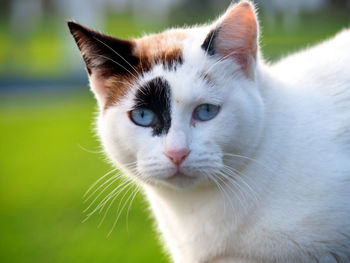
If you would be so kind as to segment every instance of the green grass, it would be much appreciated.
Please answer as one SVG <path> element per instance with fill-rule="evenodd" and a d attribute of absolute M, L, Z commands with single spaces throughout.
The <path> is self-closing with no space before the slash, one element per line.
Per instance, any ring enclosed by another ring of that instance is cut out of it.
<path fill-rule="evenodd" d="M 136 199 L 129 213 L 127 229 L 126 222 L 126 213 L 123 213 L 116 227 L 108 239 L 107 235 L 114 223 L 118 201 L 110 211 L 100 229 L 96 228 L 102 216 L 96 215 L 86 222 L 81 223 L 85 216 L 81 213 L 86 206 L 82 199 L 83 194 L 94 181 L 112 168 L 104 162 L 101 154 L 92 153 L 85 150 L 96 151 L 99 147 L 92 133 L 92 125 L 94 102 L 92 98 L 73 95 L 68 96 L 26 98 L 8 97 L 0 102 L 1 157 L 0 162 L 0 230 L 1 234 L 0 249 L 0 262 L 58 262 L 167 262 L 155 240 L 146 206 L 141 200 L 141 195 Z"/>

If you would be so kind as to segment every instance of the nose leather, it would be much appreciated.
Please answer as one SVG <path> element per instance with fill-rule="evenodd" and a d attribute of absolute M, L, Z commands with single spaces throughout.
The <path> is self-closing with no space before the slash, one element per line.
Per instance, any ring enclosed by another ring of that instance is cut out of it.
<path fill-rule="evenodd" d="M 189 153 L 189 150 L 185 148 L 183 148 L 174 150 L 169 149 L 165 151 L 165 155 L 176 165 L 179 166 L 185 160 Z"/>

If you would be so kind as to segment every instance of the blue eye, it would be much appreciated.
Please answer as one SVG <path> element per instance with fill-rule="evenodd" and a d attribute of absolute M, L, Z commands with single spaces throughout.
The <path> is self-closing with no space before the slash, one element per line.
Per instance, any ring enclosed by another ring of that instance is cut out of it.
<path fill-rule="evenodd" d="M 203 105 L 199 105 L 194 111 L 193 115 L 194 119 L 202 121 L 207 121 L 212 119 L 216 116 L 219 111 L 219 106 L 211 104 L 201 104 Z"/>
<path fill-rule="evenodd" d="M 152 126 L 155 122 L 156 120 L 156 116 L 153 111 L 150 110 L 145 108 L 139 108 L 141 109 L 136 109 L 131 111 L 130 113 L 130 117 L 133 122 L 137 125 L 141 126 L 146 127 Z"/>

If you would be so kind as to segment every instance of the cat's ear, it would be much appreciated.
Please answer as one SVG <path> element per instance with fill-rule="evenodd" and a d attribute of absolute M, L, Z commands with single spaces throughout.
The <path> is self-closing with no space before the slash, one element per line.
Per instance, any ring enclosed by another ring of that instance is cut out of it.
<path fill-rule="evenodd" d="M 248 1 L 243 1 L 229 8 L 225 14 L 220 18 L 216 24 L 215 28 L 212 29 L 206 37 L 202 45 L 202 49 L 206 51 L 208 55 L 218 55 L 221 59 L 232 58 L 238 63 L 245 74 L 250 78 L 254 78 L 254 66 L 256 61 L 258 45 L 258 24 L 257 19 L 253 5 Z"/>
<path fill-rule="evenodd" d="M 105 84 L 109 78 L 113 76 L 122 76 L 133 75 L 134 66 L 138 64 L 139 60 L 138 57 L 133 55 L 133 51 L 135 47 L 135 43 L 131 40 L 124 40 L 102 34 L 71 21 L 67 22 L 70 31 L 76 42 L 85 62 L 92 90 L 101 104 L 103 104 L 109 92 L 109 87 Z"/>

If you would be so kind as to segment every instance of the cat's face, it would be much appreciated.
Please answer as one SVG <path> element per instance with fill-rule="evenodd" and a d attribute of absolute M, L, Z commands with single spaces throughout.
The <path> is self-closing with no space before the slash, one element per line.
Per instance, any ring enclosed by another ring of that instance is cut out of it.
<path fill-rule="evenodd" d="M 171 30 L 132 41 L 121 40 L 105 36 L 73 23 L 68 24 L 81 50 L 88 69 L 91 85 L 100 106 L 100 114 L 98 122 L 99 133 L 106 151 L 115 163 L 141 182 L 178 188 L 214 183 L 227 173 L 227 161 L 239 170 L 245 160 L 232 158 L 232 154 L 249 156 L 256 146 L 260 137 L 263 115 L 262 105 L 255 77 L 255 70 L 257 27 L 254 13 L 250 4 L 243 2 L 229 10 L 215 25 L 199 28 Z"/>

